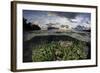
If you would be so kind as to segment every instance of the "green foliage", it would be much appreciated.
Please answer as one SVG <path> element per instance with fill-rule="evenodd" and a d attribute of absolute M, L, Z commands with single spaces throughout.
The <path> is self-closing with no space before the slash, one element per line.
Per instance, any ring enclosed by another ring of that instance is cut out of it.
<path fill-rule="evenodd" d="M 87 55 L 84 49 L 84 48 L 86 45 L 86 43 L 81 41 L 73 40 L 75 41 L 61 41 L 55 42 L 57 41 L 53 41 L 50 43 L 43 43 L 37 46 L 38 47 L 33 47 L 32 58 L 32 59 L 34 62 L 49 61 L 64 60 L 77 60 L 86 59 L 87 57 Z"/>

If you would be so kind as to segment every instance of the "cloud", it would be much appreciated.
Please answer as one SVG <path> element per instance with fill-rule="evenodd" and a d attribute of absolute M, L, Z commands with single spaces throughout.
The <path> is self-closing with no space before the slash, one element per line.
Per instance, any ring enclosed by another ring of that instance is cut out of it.
<path fill-rule="evenodd" d="M 86 27 L 90 27 L 90 23 L 91 25 L 90 21 L 90 17 L 84 14 L 78 14 L 74 19 L 70 19 L 71 21 L 72 26 L 75 27 L 78 25 L 85 26 Z"/>
<path fill-rule="evenodd" d="M 27 20 L 28 18 L 28 22 L 32 22 L 33 24 L 37 24 L 38 25 L 42 28 L 45 28 L 43 27 L 47 28 L 47 25 L 45 25 L 51 23 L 56 24 L 52 26 L 59 27 L 62 25 L 68 25 L 73 28 L 77 26 L 78 25 L 87 26 L 85 27 L 90 27 L 91 22 L 90 18 L 90 14 L 88 13 L 80 13 L 66 12 L 57 12 L 43 11 L 33 11 L 29 10 L 31 11 L 24 11 L 24 16 Z"/>
<path fill-rule="evenodd" d="M 51 12 L 47 12 L 47 16 L 58 16 L 58 14 L 56 13 Z"/>
<path fill-rule="evenodd" d="M 69 25 L 69 27 L 71 23 L 70 23 L 69 19 L 63 16 L 58 16 L 56 13 L 48 12 L 44 15 L 41 15 L 35 18 L 37 19 L 32 21 L 32 22 L 39 25 L 41 27 L 47 27 L 46 23 L 47 24 L 50 23 L 54 23 L 55 25 L 53 26 L 58 27 L 60 27 L 62 25 Z M 57 24 L 59 25 L 56 25 Z"/>

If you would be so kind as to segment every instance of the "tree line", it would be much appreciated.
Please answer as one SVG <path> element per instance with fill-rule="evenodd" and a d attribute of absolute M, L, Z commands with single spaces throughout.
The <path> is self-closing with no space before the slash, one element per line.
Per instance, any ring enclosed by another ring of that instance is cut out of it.
<path fill-rule="evenodd" d="M 27 22 L 27 19 L 23 18 L 23 30 L 26 31 L 39 30 L 41 30 L 41 28 L 36 24 L 29 22 Z"/>

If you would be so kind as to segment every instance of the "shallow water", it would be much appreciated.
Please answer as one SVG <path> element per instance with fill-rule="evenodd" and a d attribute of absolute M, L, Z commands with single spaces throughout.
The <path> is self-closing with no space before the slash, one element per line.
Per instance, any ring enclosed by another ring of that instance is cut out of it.
<path fill-rule="evenodd" d="M 34 36 L 29 39 L 30 40 L 23 41 L 23 62 L 32 62 L 32 50 L 33 52 L 32 47 L 33 47 L 37 46 L 42 43 L 45 42 L 45 43 L 49 43 L 53 41 L 57 41 L 55 42 L 60 41 L 75 41 L 76 40 L 81 41 L 81 40 L 74 38 L 70 36 L 64 35 L 42 35 L 40 36 Z M 87 44 L 87 46 L 83 49 L 87 52 L 85 53 L 88 53 L 88 57 L 86 58 L 90 59 L 91 56 L 90 55 L 91 46 L 90 48 L 90 42 L 86 42 Z M 31 34 L 33 34 L 32 32 Z M 84 40 L 83 42 L 85 42 Z M 28 34 L 29 34 L 29 33 L 28 32 Z"/>

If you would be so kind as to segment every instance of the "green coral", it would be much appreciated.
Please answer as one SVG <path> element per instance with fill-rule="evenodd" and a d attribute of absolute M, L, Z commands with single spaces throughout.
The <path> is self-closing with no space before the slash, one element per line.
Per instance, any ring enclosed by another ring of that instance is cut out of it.
<path fill-rule="evenodd" d="M 79 41 L 75 40 L 76 41 L 61 41 L 55 42 L 57 41 L 53 41 L 50 43 L 43 43 L 40 45 L 36 47 L 33 47 L 32 58 L 32 59 L 34 62 L 49 61 L 64 60 L 75 60 L 86 59 L 87 57 L 87 55 L 84 49 L 85 45 L 86 47 L 86 42 Z"/>

